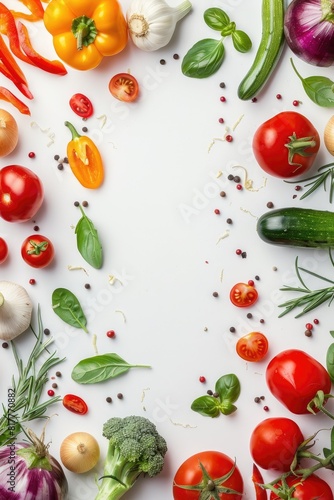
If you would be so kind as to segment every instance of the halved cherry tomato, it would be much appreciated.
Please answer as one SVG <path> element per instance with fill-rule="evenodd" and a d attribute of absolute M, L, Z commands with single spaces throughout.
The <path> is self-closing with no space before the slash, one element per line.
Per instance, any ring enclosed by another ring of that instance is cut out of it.
<path fill-rule="evenodd" d="M 238 307 L 246 307 L 251 306 L 257 301 L 258 297 L 258 293 L 256 289 L 252 285 L 244 283 L 236 283 L 232 288 L 230 292 L 230 299 L 233 304 Z"/>
<path fill-rule="evenodd" d="M 238 355 L 243 359 L 247 361 L 254 362 L 262 360 L 268 352 L 268 341 L 265 335 L 259 332 L 251 332 L 246 335 L 238 339 L 236 346 L 236 350 Z"/>
<path fill-rule="evenodd" d="M 72 394 L 68 394 L 63 397 L 63 398 L 62 402 L 64 407 L 68 410 L 74 413 L 82 415 L 86 414 L 88 411 L 88 407 L 84 400 L 78 396 Z"/>
<path fill-rule="evenodd" d="M 26 238 L 23 242 L 21 248 L 21 254 L 23 259 L 26 263 L 32 267 L 37 268 L 43 268 L 49 265 L 52 261 L 54 257 L 54 247 L 51 241 L 46 237 L 39 234 L 35 234 Z"/>
<path fill-rule="evenodd" d="M 79 116 L 83 118 L 87 118 L 91 116 L 93 113 L 93 106 L 89 98 L 83 94 L 81 93 L 75 93 L 71 98 L 69 102 L 71 109 Z"/>
<path fill-rule="evenodd" d="M 6 259 L 8 255 L 8 247 L 6 242 L 1 236 L 0 238 L 0 264 L 2 264 Z"/>
<path fill-rule="evenodd" d="M 125 73 L 119 73 L 112 77 L 109 83 L 109 90 L 112 95 L 116 98 L 122 101 L 127 102 L 132 102 L 136 100 L 138 96 L 139 90 L 139 85 L 136 79 L 131 74 Z"/>

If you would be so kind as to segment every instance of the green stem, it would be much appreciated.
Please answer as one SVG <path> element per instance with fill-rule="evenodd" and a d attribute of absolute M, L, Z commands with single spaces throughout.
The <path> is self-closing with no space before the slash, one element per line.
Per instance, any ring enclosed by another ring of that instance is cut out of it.
<path fill-rule="evenodd" d="M 310 156 L 314 153 L 307 153 L 306 149 L 316 147 L 316 142 L 313 137 L 309 137 L 297 138 L 296 134 L 294 133 L 289 137 L 290 141 L 284 146 L 288 148 L 288 161 L 290 165 L 294 165 L 301 166 L 301 164 L 293 161 L 295 155 L 297 154 L 304 157 Z"/>
<path fill-rule="evenodd" d="M 77 38 L 77 50 L 81 50 L 89 45 L 94 42 L 98 32 L 96 28 L 94 20 L 86 16 L 81 16 L 74 19 L 72 23 L 71 30 L 75 38 Z"/>
<path fill-rule="evenodd" d="M 66 121 L 65 121 L 65 126 L 68 127 L 72 135 L 72 140 L 82 137 L 81 136 L 77 131 L 76 129 L 70 122 Z"/>

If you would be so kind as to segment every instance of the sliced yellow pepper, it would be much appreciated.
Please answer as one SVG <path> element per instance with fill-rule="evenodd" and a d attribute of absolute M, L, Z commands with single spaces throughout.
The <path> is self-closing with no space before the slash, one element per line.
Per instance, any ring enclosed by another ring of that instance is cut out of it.
<path fill-rule="evenodd" d="M 44 15 L 44 23 L 46 28 L 53 37 L 53 44 L 58 57 L 71 67 L 80 70 L 88 70 L 97 67 L 105 56 L 111 56 L 123 51 L 128 41 L 127 24 L 120 5 L 117 0 L 51 0 L 47 5 Z"/>

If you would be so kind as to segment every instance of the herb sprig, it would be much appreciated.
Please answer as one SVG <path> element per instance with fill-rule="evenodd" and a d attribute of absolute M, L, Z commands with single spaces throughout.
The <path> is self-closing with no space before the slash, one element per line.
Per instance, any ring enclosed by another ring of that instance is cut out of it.
<path fill-rule="evenodd" d="M 318 170 L 319 173 L 312 176 L 301 181 L 284 181 L 290 183 L 296 183 L 301 184 L 305 183 L 304 188 L 310 186 L 308 190 L 300 197 L 300 200 L 303 200 L 323 185 L 324 190 L 327 191 L 327 185 L 329 181 L 329 202 L 332 203 L 334 194 L 334 162 L 322 166 Z"/>

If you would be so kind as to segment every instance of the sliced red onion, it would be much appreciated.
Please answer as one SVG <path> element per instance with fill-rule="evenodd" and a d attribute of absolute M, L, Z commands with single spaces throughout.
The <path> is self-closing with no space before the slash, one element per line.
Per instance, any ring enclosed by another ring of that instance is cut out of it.
<path fill-rule="evenodd" d="M 47 453 L 45 457 L 41 461 L 32 445 L 28 443 L 18 442 L 13 442 L 13 444 L 9 444 L 0 448 L 0 500 L 66 500 L 68 492 L 68 484 L 63 469 L 57 460 Z M 20 450 L 24 450 L 23 453 L 27 453 L 27 456 L 20 456 Z M 30 465 L 29 462 L 36 460 L 34 464 Z M 33 449 L 30 454 L 29 450 L 32 447 Z"/>
<path fill-rule="evenodd" d="M 293 0 L 288 6 L 285 14 L 284 31 L 287 43 L 291 50 L 300 58 L 306 62 L 318 66 L 327 67 L 334 64 L 334 0 Z"/>

